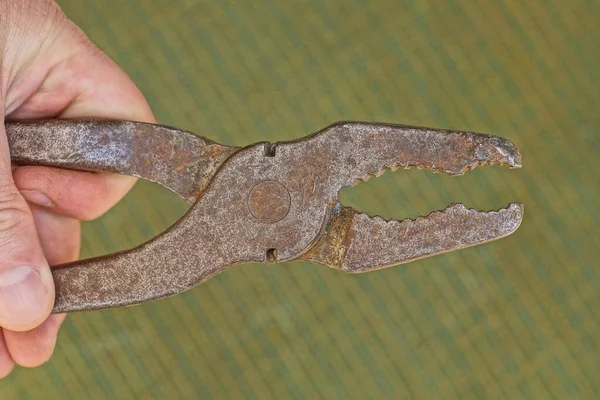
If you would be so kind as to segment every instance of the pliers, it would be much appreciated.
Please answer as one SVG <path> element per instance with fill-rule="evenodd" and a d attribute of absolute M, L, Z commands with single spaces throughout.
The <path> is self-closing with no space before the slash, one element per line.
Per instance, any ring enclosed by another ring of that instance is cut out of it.
<path fill-rule="evenodd" d="M 63 264 L 52 269 L 56 290 L 54 313 L 134 305 L 171 296 L 186 290 L 233 266 L 246 263 L 303 260 L 319 263 L 349 273 L 367 272 L 505 237 L 518 229 L 523 217 L 523 204 L 513 203 L 499 211 L 481 212 L 457 204 L 413 220 L 385 220 L 363 214 L 339 203 L 339 190 L 387 171 L 413 167 L 459 176 L 478 166 L 492 164 L 513 168 L 521 167 L 521 156 L 514 144 L 503 138 L 485 134 L 382 123 L 338 122 L 300 140 L 272 143 L 262 142 L 243 147 L 224 146 L 189 132 L 155 124 L 116 120 L 52 120 L 6 122 L 6 127 L 11 157 L 15 164 L 48 166 L 80 170 L 126 174 L 158 183 L 184 198 L 192 206 L 183 217 L 159 236 L 129 251 Z"/>

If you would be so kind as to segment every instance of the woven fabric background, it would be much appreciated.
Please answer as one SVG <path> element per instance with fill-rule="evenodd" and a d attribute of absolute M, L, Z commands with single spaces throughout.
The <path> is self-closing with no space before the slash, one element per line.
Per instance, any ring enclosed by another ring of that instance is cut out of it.
<path fill-rule="evenodd" d="M 341 119 L 380 121 L 494 133 L 511 139 L 522 151 L 523 167 L 519 171 L 487 166 L 455 179 L 418 170 L 397 171 L 342 192 L 344 204 L 388 218 L 417 217 L 456 201 L 481 209 L 496 209 L 518 200 L 525 204 L 524 223 L 514 235 L 496 242 L 365 275 L 350 276 L 310 263 L 244 266 L 229 271 L 182 295 L 138 307 L 70 315 L 62 331 L 54 358 L 39 370 L 19 369 L 0 383 L 0 399 L 359 399 L 595 399 L 600 397 L 600 175 L 600 46 L 598 1 L 452 1 L 330 0 L 326 1 L 60 0 L 65 12 L 135 80 L 147 97 L 159 121 L 232 145 L 299 138 Z M 166 190 L 142 181 L 125 200 L 101 219 L 85 225 L 83 257 L 98 255 L 138 245 L 169 226 L 187 210 L 186 204 Z"/>

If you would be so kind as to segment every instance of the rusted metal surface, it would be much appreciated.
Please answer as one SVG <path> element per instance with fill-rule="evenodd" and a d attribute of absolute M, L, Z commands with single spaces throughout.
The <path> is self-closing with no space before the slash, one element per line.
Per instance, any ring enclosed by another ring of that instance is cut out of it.
<path fill-rule="evenodd" d="M 415 220 L 407 219 L 401 221 L 395 220 L 387 221 L 379 217 L 371 217 L 363 213 L 359 213 L 347 207 L 339 206 L 331 221 L 331 227 L 313 248 L 302 259 L 321 263 L 346 272 L 354 273 L 371 271 L 416 260 L 422 258 L 479 244 L 509 235 L 517 229 L 522 219 L 523 209 L 522 204 L 514 203 L 499 211 L 484 212 L 468 209 L 462 204 L 452 205 L 442 211 L 436 211 L 425 217 L 419 217 Z"/>
<path fill-rule="evenodd" d="M 193 203 L 204 189 L 218 168 L 237 148 L 223 146 L 191 133 L 163 126 L 138 122 L 109 120 L 57 120 L 12 122 L 6 124 L 7 133 L 13 162 L 20 164 L 53 166 L 87 171 L 119 173 L 134 176 L 157 183 L 173 191 L 189 203 Z"/>
<path fill-rule="evenodd" d="M 262 181 L 255 186 L 251 191 L 248 200 L 248 205 L 253 216 L 260 221 L 268 223 L 274 223 L 285 217 L 289 211 L 291 204 L 291 200 L 290 195 L 285 186 L 278 182 L 274 181 Z"/>
<path fill-rule="evenodd" d="M 53 271 L 57 292 L 54 312 L 85 310 L 132 305 L 180 293 L 235 265 L 256 262 L 282 262 L 299 259 L 314 261 L 347 272 L 366 272 L 498 239 L 516 231 L 523 217 L 522 205 L 515 203 L 500 211 L 480 212 L 457 205 L 415 220 L 389 221 L 368 217 L 338 203 L 338 193 L 343 188 L 390 170 L 415 167 L 458 176 L 480 165 L 495 164 L 513 168 L 522 166 L 517 147 L 505 139 L 489 135 L 396 125 L 353 122 L 338 123 L 306 138 L 289 142 L 256 144 L 243 148 L 230 148 L 176 130 L 145 124 L 141 125 L 124 122 L 55 121 L 6 124 L 14 162 L 133 174 L 160 183 L 194 203 L 186 215 L 161 235 L 130 251 L 58 266 Z"/>

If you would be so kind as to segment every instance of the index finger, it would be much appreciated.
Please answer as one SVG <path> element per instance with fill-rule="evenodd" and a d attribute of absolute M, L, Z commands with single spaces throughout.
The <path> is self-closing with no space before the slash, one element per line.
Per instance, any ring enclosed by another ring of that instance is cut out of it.
<path fill-rule="evenodd" d="M 80 48 L 76 55 L 53 68 L 36 92 L 7 117 L 10 119 L 30 119 L 47 117 L 70 118 L 83 118 L 87 117 L 121 119 L 145 122 L 155 122 L 151 110 L 139 89 L 123 70 L 118 67 L 110 58 L 95 47 L 83 34 L 79 29 L 73 26 L 71 42 Z M 111 174 L 74 171 L 45 167 L 31 167 L 25 166 L 14 169 L 13 174 L 15 183 L 24 196 L 29 202 L 48 208 L 59 214 L 83 220 L 96 218 L 112 207 L 129 191 L 136 181 L 134 177 Z M 68 41 L 62 41 L 64 47 Z"/>

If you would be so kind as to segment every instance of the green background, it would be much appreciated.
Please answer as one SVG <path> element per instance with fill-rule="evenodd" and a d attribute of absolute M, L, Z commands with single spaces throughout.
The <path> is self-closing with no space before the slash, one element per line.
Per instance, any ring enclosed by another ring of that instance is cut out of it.
<path fill-rule="evenodd" d="M 297 138 L 343 119 L 391 122 L 485 132 L 507 137 L 518 145 L 523 155 L 523 169 L 481 168 L 457 179 L 412 169 L 388 174 L 341 193 L 345 204 L 386 217 L 415 217 L 456 201 L 481 209 L 496 209 L 516 200 L 525 203 L 525 221 L 515 234 L 500 241 L 364 275 L 349 276 L 324 267 L 302 263 L 245 266 L 233 269 L 180 296 L 138 307 L 72 315 L 64 325 L 54 358 L 39 370 L 19 369 L 0 383 L 0 399 L 106 398 L 325 399 L 445 399 L 462 398 L 591 399 L 600 397 L 600 238 L 600 179 L 598 175 L 600 143 L 600 1 L 323 1 L 61 0 L 65 12 L 134 79 L 149 100 L 159 122 L 192 131 L 232 146 Z M 99 255 L 137 245 L 168 227 L 188 208 L 169 191 L 144 182 L 106 216 L 84 226 L 83 256 Z"/>

